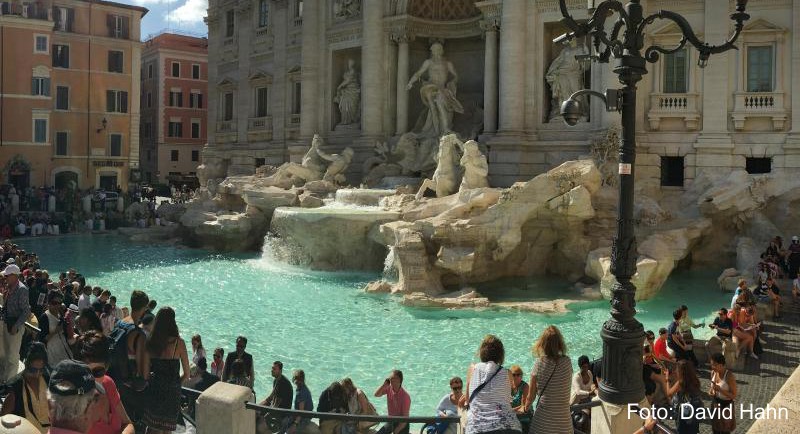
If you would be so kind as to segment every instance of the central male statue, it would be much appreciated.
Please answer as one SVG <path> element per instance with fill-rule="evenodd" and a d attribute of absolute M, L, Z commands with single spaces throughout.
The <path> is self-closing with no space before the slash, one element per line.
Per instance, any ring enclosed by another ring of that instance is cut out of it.
<path fill-rule="evenodd" d="M 431 57 L 425 61 L 420 68 L 411 78 L 407 86 L 408 91 L 427 72 L 427 80 L 423 80 L 420 90 L 420 95 L 423 103 L 428 109 L 426 120 L 421 132 L 423 136 L 440 137 L 451 132 L 453 112 L 464 113 L 463 105 L 456 99 L 456 91 L 458 76 L 451 62 L 444 58 L 444 50 L 442 44 L 436 42 L 430 46 Z M 452 79 L 448 78 L 452 75 Z"/>

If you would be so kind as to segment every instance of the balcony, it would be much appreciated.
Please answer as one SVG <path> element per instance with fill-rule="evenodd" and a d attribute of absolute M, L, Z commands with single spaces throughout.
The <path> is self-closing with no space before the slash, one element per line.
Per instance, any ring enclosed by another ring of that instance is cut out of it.
<path fill-rule="evenodd" d="M 747 119 L 754 118 L 769 118 L 772 122 L 773 131 L 783 131 L 788 115 L 784 105 L 784 92 L 736 92 L 735 96 L 734 109 L 731 115 L 734 125 L 735 130 L 739 131 L 743 130 Z"/>
<path fill-rule="evenodd" d="M 271 140 L 273 131 L 272 122 L 272 116 L 266 116 L 264 117 L 248 118 L 248 140 Z"/>
<path fill-rule="evenodd" d="M 39 20 L 52 21 L 51 9 L 41 5 L 31 4 L 24 4 L 20 2 L 2 2 L 0 5 L 0 16 L 7 15 Z"/>
<path fill-rule="evenodd" d="M 237 123 L 236 119 L 225 121 L 218 121 L 216 127 L 215 135 L 217 143 L 233 143 L 238 140 Z"/>
<path fill-rule="evenodd" d="M 650 109 L 648 113 L 648 119 L 651 129 L 656 131 L 660 129 L 662 119 L 681 119 L 684 123 L 685 129 L 692 131 L 698 129 L 700 116 L 698 108 L 699 95 L 692 93 L 676 94 L 678 93 L 652 93 L 650 97 Z"/>

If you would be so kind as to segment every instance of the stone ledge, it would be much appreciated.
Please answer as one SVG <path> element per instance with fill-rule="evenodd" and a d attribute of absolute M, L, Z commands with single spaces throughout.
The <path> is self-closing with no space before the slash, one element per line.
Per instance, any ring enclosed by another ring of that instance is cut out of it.
<path fill-rule="evenodd" d="M 785 408 L 788 410 L 788 418 L 782 419 L 764 419 L 756 420 L 748 432 L 748 434 L 783 434 L 798 433 L 798 420 L 800 420 L 800 367 L 798 367 L 788 379 L 769 403 L 769 406 L 776 409 Z"/>

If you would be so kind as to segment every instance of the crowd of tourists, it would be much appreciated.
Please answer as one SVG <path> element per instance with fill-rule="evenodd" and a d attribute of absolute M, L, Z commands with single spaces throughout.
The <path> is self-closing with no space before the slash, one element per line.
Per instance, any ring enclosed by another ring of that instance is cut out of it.
<path fill-rule="evenodd" d="M 210 363 L 200 335 L 193 335 L 188 347 L 179 333 L 175 310 L 165 306 L 156 311 L 157 303 L 141 290 L 133 290 L 127 307 L 120 307 L 110 289 L 93 286 L 74 268 L 52 279 L 37 257 L 7 240 L 0 244 L 2 312 L 3 325 L 0 329 L 0 382 L 6 383 L 0 415 L 12 414 L 27 420 L 37 433 L 167 433 L 182 423 L 181 408 L 192 411 L 192 403 L 182 402 L 181 385 L 201 391 L 220 381 L 252 388 L 255 380 L 254 357 L 246 351 L 248 339 L 239 335 L 231 352 L 215 347 Z M 520 365 L 505 366 L 505 348 L 498 336 L 486 335 L 476 352 L 481 361 L 470 366 L 463 381 L 458 375 L 449 379 L 448 388 L 435 410 L 438 416 L 461 416 L 461 424 L 438 423 L 425 426 L 429 434 L 456 434 L 459 424 L 466 434 L 564 433 L 590 432 L 590 409 L 571 406 L 588 403 L 597 395 L 599 381 L 603 378 L 602 360 L 581 355 L 577 360 L 578 372 L 574 372 L 564 339 L 557 326 L 548 326 L 541 333 L 532 348 L 534 363 L 527 378 Z M 753 292 L 742 279 L 730 306 L 721 307 L 711 326 L 716 333 L 707 348 L 723 348 L 700 361 L 694 353 L 693 330 L 707 325 L 693 322 L 685 305 L 676 308 L 669 323 L 657 333 L 648 330 L 643 341 L 642 379 L 649 404 L 670 409 L 679 434 L 699 433 L 699 419 L 679 410 L 688 407 L 698 409 L 704 406 L 697 368 L 709 362 L 710 368 L 708 393 L 716 410 L 731 407 L 738 394 L 737 382 L 725 355 L 731 347 L 735 356 L 757 359 L 763 342 L 763 321 L 758 316 L 758 303 L 772 306 L 777 317 L 782 300 L 775 282 L 780 274 L 797 276 L 792 253 L 786 254 L 771 244 L 760 265 Z M 292 370 L 290 382 L 281 361 L 274 361 L 271 370 L 273 390 L 259 403 L 268 407 L 366 415 L 378 414 L 366 393 L 348 377 L 333 382 L 320 393 L 315 406 L 303 369 Z M 258 431 L 297 434 L 376 434 L 409 434 L 409 426 L 406 422 L 384 424 L 320 418 L 318 424 L 302 416 L 277 417 L 267 413 L 259 418 Z M 393 369 L 373 393 L 371 398 L 385 398 L 389 416 L 409 416 L 412 396 L 403 388 L 403 371 Z M 735 428 L 735 413 L 712 412 L 714 433 L 731 433 Z M 638 432 L 649 433 L 658 421 L 650 417 Z M 26 333 L 25 321 L 37 323 L 39 333 Z M 792 293 L 797 300 L 800 285 L 795 278 Z M 800 241 L 793 240 L 794 250 L 800 254 Z M 25 370 L 17 373 L 21 355 Z"/>

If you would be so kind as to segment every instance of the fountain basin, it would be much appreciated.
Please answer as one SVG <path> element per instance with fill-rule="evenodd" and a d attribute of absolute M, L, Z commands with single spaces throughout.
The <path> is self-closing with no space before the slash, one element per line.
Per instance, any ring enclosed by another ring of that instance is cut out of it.
<path fill-rule="evenodd" d="M 335 198 L 335 202 L 347 205 L 368 206 L 377 206 L 381 198 L 393 195 L 397 192 L 393 189 L 340 189 L 336 191 Z"/>
<path fill-rule="evenodd" d="M 320 270 L 381 270 L 387 253 L 386 246 L 376 241 L 377 228 L 382 224 L 400 219 L 400 212 L 386 211 L 379 208 L 327 206 L 313 209 L 289 207 L 281 207 L 276 209 L 273 215 L 270 232 L 278 238 L 272 244 L 273 255 L 283 261 Z"/>

